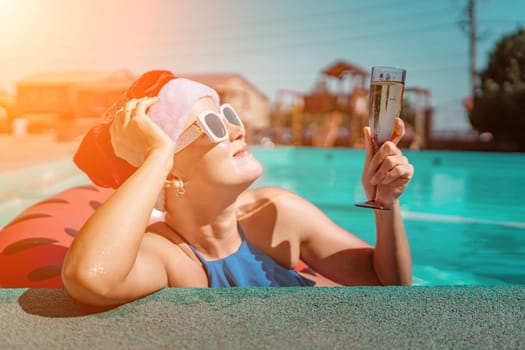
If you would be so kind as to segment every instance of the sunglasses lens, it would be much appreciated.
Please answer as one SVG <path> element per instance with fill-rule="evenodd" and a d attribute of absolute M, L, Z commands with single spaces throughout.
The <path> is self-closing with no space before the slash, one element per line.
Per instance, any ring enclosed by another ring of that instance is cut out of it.
<path fill-rule="evenodd" d="M 213 133 L 217 138 L 222 138 L 226 136 L 226 130 L 224 126 L 224 125 L 220 119 L 220 117 L 215 114 L 209 113 L 204 118 L 204 120 L 209 129 L 209 131 Z"/>
<path fill-rule="evenodd" d="M 223 108 L 223 113 L 224 117 L 228 120 L 229 123 L 238 126 L 243 126 L 242 122 L 235 112 L 231 107 L 227 106 Z"/>

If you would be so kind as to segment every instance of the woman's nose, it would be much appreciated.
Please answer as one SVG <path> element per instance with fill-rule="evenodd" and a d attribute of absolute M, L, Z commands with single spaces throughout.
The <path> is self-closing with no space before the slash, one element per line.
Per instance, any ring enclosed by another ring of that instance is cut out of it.
<path fill-rule="evenodd" d="M 244 138 L 245 134 L 245 130 L 243 126 L 233 124 L 227 121 L 225 121 L 225 123 L 229 133 L 229 137 L 231 141 L 239 139 Z"/>

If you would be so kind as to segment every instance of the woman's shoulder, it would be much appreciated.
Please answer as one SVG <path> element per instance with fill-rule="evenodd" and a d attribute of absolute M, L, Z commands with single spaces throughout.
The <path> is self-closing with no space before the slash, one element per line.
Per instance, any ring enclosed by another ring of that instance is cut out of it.
<path fill-rule="evenodd" d="M 163 221 L 158 221 L 148 226 L 147 231 L 144 238 L 159 248 L 159 254 L 161 251 L 169 257 L 169 260 L 172 260 L 173 256 L 178 255 L 189 258 L 194 261 L 198 262 L 198 259 L 189 247 L 187 242 L 179 235 L 175 232 Z"/>
<path fill-rule="evenodd" d="M 187 287 L 207 287 L 207 278 L 200 261 L 184 239 L 173 231 L 169 227 L 165 222 L 157 222 L 148 226 L 147 232 L 144 236 L 143 243 L 151 252 L 159 257 L 166 269 L 170 282 L 170 286 Z"/>

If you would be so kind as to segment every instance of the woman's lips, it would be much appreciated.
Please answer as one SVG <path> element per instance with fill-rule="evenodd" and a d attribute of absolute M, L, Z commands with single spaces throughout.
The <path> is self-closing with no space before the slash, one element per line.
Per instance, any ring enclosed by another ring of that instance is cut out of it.
<path fill-rule="evenodd" d="M 237 150 L 233 155 L 234 157 L 248 155 L 250 153 L 248 148 L 247 145 L 244 145 L 244 146 Z"/>

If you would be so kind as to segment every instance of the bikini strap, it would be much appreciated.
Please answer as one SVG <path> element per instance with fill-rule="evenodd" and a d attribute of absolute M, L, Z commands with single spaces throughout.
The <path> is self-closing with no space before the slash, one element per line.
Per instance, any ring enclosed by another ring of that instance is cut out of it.
<path fill-rule="evenodd" d="M 240 235 L 242 241 L 246 241 L 246 238 L 243 230 L 241 226 L 239 221 L 237 221 L 237 225 L 238 231 Z"/>
<path fill-rule="evenodd" d="M 195 248 L 193 245 L 192 245 L 181 235 L 167 224 L 164 222 L 160 223 L 159 221 L 159 223 L 155 223 L 149 226 L 151 227 L 155 227 L 156 225 L 160 225 L 158 230 L 162 232 L 166 232 L 166 227 L 169 232 L 175 239 L 175 243 L 178 244 L 183 243 L 191 249 L 191 250 L 197 257 L 201 262 L 206 261 L 202 256 Z M 187 256 L 193 259 L 193 258 L 186 248 L 182 246 L 180 247 Z"/>
<path fill-rule="evenodd" d="M 203 262 L 207 262 L 207 261 L 197 250 L 193 245 L 186 241 L 185 240 L 186 243 L 198 258 Z M 243 230 L 238 220 L 237 222 L 237 226 L 239 234 L 241 238 L 241 245 L 242 243 L 242 242 L 247 241 Z"/>
<path fill-rule="evenodd" d="M 202 263 L 207 262 L 207 260 L 198 252 L 194 246 L 189 243 L 186 243 L 197 257 L 201 260 Z"/>

